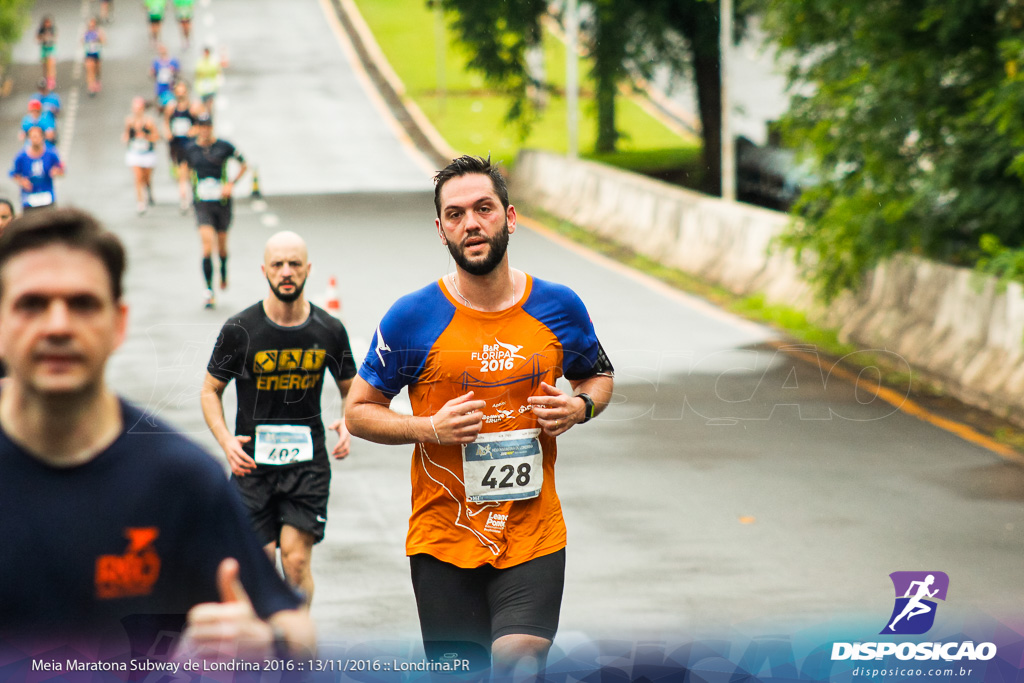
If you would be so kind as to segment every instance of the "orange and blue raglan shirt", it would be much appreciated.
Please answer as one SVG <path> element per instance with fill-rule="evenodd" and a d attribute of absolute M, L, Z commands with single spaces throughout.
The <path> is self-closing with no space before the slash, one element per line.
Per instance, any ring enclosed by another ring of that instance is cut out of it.
<path fill-rule="evenodd" d="M 359 376 L 392 399 L 407 385 L 414 415 L 431 416 L 449 401 L 470 391 L 485 404 L 482 433 L 468 446 L 417 443 L 412 460 L 412 511 L 407 539 L 407 555 L 425 553 L 460 567 L 471 568 L 488 564 L 504 569 L 559 550 L 566 545 L 566 532 L 555 484 L 556 440 L 541 431 L 526 399 L 541 394 L 541 381 L 554 385 L 557 378 L 584 379 L 596 374 L 601 350 L 590 317 L 578 296 L 569 288 L 528 276 L 524 295 L 512 308 L 499 312 L 480 312 L 460 304 L 439 281 L 398 300 L 380 322 Z"/>

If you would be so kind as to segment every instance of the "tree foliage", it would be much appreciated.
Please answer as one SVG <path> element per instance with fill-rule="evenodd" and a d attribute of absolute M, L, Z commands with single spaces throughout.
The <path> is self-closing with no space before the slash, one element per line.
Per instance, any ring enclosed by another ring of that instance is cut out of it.
<path fill-rule="evenodd" d="M 705 142 L 705 157 L 716 187 L 719 174 L 720 127 L 719 114 L 718 3 L 712 0 L 579 0 L 581 23 L 581 42 L 592 61 L 591 79 L 598 122 L 596 152 L 614 151 L 620 135 L 615 122 L 615 102 L 620 86 L 638 76 L 651 77 L 656 66 L 663 65 L 695 77 Z M 550 4 L 545 0 L 505 0 L 501 2 L 482 2 L 478 0 L 439 0 L 453 18 L 453 26 L 473 55 L 470 66 L 483 72 L 489 81 L 514 97 L 508 119 L 528 123 L 537 112 L 528 94 L 531 83 L 526 63 L 527 50 L 539 44 L 541 19 Z M 551 83 L 542 83 L 539 87 L 551 89 Z"/>
<path fill-rule="evenodd" d="M 0 77 L 2 77 L 9 62 L 13 46 L 20 38 L 27 25 L 32 0 L 0 0 Z"/>
<path fill-rule="evenodd" d="M 782 128 L 787 140 L 813 164 L 819 184 L 805 192 L 794 209 L 802 220 L 784 236 L 784 243 L 795 248 L 826 299 L 858 286 L 867 270 L 895 252 L 911 252 L 956 263 L 972 263 L 978 258 L 980 237 L 1012 249 L 1024 246 L 1024 78 L 1015 64 L 1024 58 L 1021 0 L 881 0 L 770 0 L 763 10 L 764 28 L 793 59 L 789 75 L 794 95 Z"/>
<path fill-rule="evenodd" d="M 531 104 L 528 92 L 532 84 L 543 88 L 545 84 L 533 84 L 527 64 L 527 52 L 540 46 L 542 37 L 540 21 L 547 7 L 546 0 L 510 0 L 506 2 L 477 2 L 473 0 L 440 0 L 442 6 L 452 19 L 452 27 L 470 51 L 469 67 L 478 71 L 512 97 L 512 104 L 507 116 L 507 121 L 521 123 L 525 133 L 537 112 Z M 437 0 L 427 0 L 429 6 Z"/>

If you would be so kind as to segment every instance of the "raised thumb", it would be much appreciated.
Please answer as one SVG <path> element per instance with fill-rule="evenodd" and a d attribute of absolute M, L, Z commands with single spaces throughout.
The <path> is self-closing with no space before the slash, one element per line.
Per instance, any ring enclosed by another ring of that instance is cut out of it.
<path fill-rule="evenodd" d="M 217 583 L 220 601 L 225 603 L 232 602 L 241 602 L 250 603 L 249 598 L 239 578 L 240 568 L 238 562 L 233 558 L 226 558 L 220 564 L 217 571 Z"/>

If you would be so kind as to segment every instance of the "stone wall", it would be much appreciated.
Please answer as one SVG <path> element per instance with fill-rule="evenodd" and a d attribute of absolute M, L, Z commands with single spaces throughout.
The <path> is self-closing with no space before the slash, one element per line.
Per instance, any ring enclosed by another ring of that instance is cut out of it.
<path fill-rule="evenodd" d="M 673 266 L 742 295 L 762 293 L 768 301 L 802 309 L 816 324 L 840 330 L 840 338 L 864 347 L 900 353 L 909 364 L 966 402 L 983 407 L 1024 426 L 1024 290 L 1014 282 L 1004 291 L 998 291 L 993 281 L 971 271 L 908 256 L 892 259 L 871 272 L 859 293 L 842 297 L 828 308 L 818 304 L 789 252 L 770 248 L 774 239 L 791 219 L 786 214 L 722 200 L 598 164 L 535 151 L 524 151 L 517 160 L 510 180 L 512 195 L 667 265 Z"/>

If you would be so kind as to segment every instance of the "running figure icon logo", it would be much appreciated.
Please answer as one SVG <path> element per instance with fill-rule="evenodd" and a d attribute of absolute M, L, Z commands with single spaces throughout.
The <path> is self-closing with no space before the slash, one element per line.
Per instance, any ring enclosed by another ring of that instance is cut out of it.
<path fill-rule="evenodd" d="M 881 634 L 892 634 L 915 635 L 923 634 L 932 628 L 936 614 L 937 605 L 936 600 L 945 600 L 949 585 L 949 578 L 944 572 L 934 571 L 901 571 L 889 574 L 894 586 L 896 598 L 892 614 Z"/>

